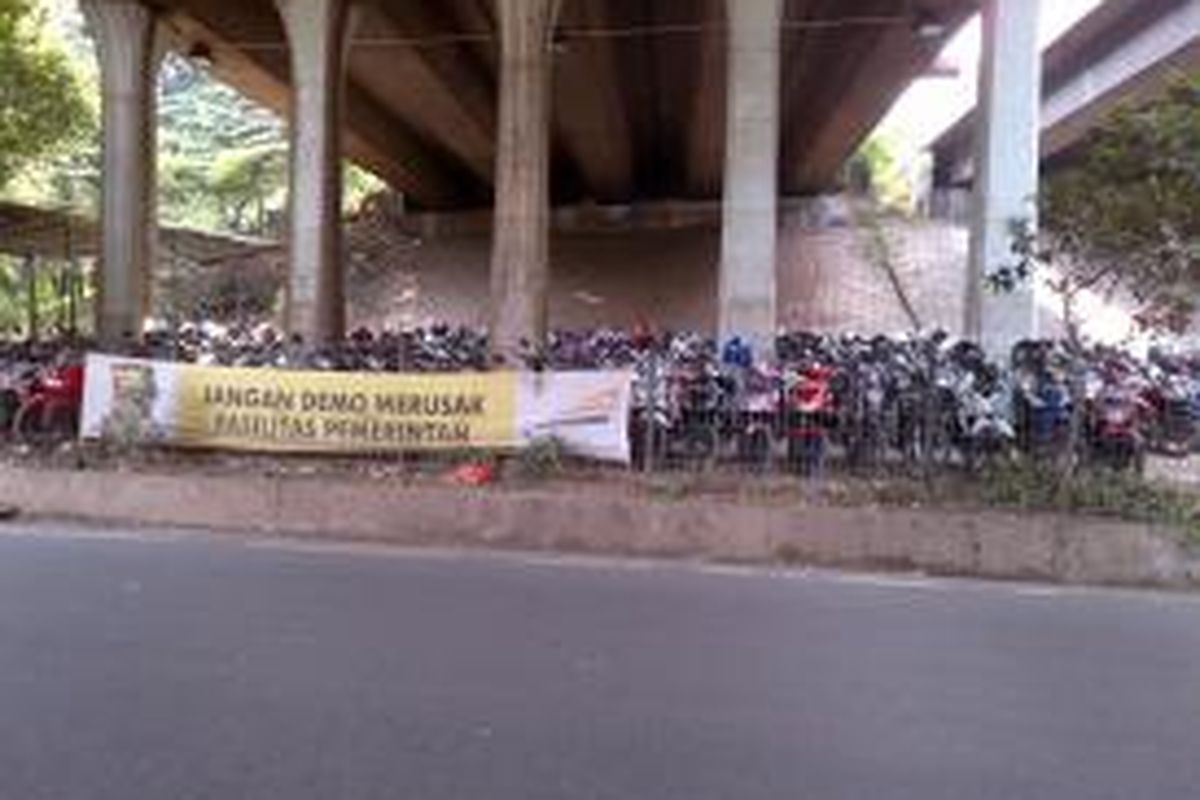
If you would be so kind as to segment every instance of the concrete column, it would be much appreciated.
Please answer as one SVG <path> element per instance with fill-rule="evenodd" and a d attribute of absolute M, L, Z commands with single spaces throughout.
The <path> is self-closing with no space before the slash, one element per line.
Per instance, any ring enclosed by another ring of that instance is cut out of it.
<path fill-rule="evenodd" d="M 289 265 L 286 300 L 286 327 L 290 333 L 301 335 L 308 344 L 333 341 L 344 335 L 345 317 L 341 232 L 342 180 L 341 130 L 347 38 L 351 29 L 350 0 L 275 0 L 287 33 L 291 58 L 292 102 L 290 122 Z"/>
<path fill-rule="evenodd" d="M 156 221 L 155 116 L 156 78 L 160 54 L 156 46 L 157 22 L 153 11 L 135 0 L 83 0 L 82 7 L 96 36 L 101 74 L 103 115 L 103 182 L 101 220 L 102 244 L 97 286 L 97 333 L 101 342 L 110 346 L 140 334 L 149 303 L 150 280 L 155 261 Z"/>
<path fill-rule="evenodd" d="M 500 98 L 491 270 L 491 332 L 494 353 L 511 358 L 519 350 L 521 339 L 540 343 L 546 334 L 549 273 L 549 175 L 550 159 L 551 41 L 560 0 L 496 0 L 501 35 Z"/>
<path fill-rule="evenodd" d="M 729 63 L 723 221 L 719 283 L 719 331 L 723 339 L 736 335 L 753 340 L 761 351 L 772 346 L 777 327 L 776 258 L 778 232 L 778 170 L 780 131 L 780 61 L 782 0 L 726 0 L 729 23 Z"/>
<path fill-rule="evenodd" d="M 1010 294 L 998 294 L 984 289 L 985 276 L 1016 262 L 1012 250 L 1012 224 L 1025 219 L 1036 225 L 1036 196 L 1038 191 L 1041 88 L 1041 62 L 1039 44 L 1040 0 L 986 0 L 983 7 L 984 42 L 980 75 L 976 163 L 965 334 L 977 338 L 988 352 L 1002 356 L 1020 339 L 1037 335 L 1036 283 L 1029 281 Z"/>

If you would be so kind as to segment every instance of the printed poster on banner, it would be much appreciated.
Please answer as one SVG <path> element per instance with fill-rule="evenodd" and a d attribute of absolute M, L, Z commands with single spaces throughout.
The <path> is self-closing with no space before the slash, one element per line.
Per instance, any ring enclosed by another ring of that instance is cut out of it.
<path fill-rule="evenodd" d="M 628 464 L 632 460 L 629 438 L 629 422 L 631 411 L 633 374 L 628 371 L 578 372 L 521 373 L 517 406 L 519 435 L 524 443 L 551 436 L 561 442 L 566 450 L 600 460 Z"/>
<path fill-rule="evenodd" d="M 367 453 L 467 449 L 518 449 L 547 436 L 559 439 L 568 453 L 625 463 L 629 462 L 628 417 L 633 375 L 616 371 L 559 373 L 539 375 L 512 372 L 466 373 L 441 375 L 344 373 L 199 366 L 92 354 L 88 357 L 81 436 L 135 443 L 262 452 Z"/>

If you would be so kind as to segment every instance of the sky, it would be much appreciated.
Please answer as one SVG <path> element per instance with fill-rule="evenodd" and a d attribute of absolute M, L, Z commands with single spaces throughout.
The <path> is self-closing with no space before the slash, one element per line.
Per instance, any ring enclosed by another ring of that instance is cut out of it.
<path fill-rule="evenodd" d="M 954 78 L 924 78 L 916 82 L 901 98 L 881 126 L 881 131 L 904 148 L 919 149 L 933 140 L 974 105 L 976 94 L 981 41 L 981 26 L 977 17 L 959 32 L 947 45 L 938 63 L 955 67 L 959 75 Z M 1103 0 L 1042 0 L 1041 39 L 1046 47 L 1085 15 L 1100 5 Z"/>

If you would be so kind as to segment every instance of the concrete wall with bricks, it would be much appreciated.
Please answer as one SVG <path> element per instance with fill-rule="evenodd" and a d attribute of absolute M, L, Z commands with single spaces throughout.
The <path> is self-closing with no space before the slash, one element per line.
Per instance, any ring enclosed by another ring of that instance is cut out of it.
<path fill-rule="evenodd" d="M 943 221 L 869 215 L 863 205 L 835 197 L 784 209 L 780 227 L 778 273 L 780 325 L 789 329 L 897 334 L 914 329 L 899 295 L 902 291 L 923 327 L 961 331 L 966 290 L 968 235 L 966 227 Z M 637 230 L 559 230 L 552 236 L 550 323 L 558 328 L 627 327 L 646 322 L 660 328 L 715 331 L 717 326 L 717 288 L 720 247 L 720 225 L 715 221 Z M 400 239 L 357 257 L 350 292 L 351 325 L 402 327 L 443 321 L 473 325 L 487 324 L 489 239 L 486 230 L 458 230 L 393 235 Z"/>

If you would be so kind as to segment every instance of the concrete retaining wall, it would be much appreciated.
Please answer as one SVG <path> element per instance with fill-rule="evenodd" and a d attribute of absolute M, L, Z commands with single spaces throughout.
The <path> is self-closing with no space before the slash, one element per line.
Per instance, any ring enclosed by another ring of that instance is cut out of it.
<path fill-rule="evenodd" d="M 717 320 L 716 302 L 720 240 L 719 215 L 710 219 L 680 220 L 681 227 L 558 229 L 551 238 L 552 268 L 548 310 L 553 327 L 576 329 L 609 326 L 627 328 L 643 321 L 665 329 L 713 331 Z M 872 260 L 874 232 L 864 228 L 850 203 L 840 198 L 825 198 L 784 206 L 780 218 L 778 271 L 780 323 L 782 328 L 891 334 L 911 331 L 911 325 L 884 270 Z M 487 323 L 490 247 L 485 218 L 482 230 L 447 230 L 418 236 L 380 222 L 369 225 L 370 237 L 350 231 L 352 241 L 364 240 L 349 289 L 352 325 L 400 327 L 438 322 L 480 325 Z M 967 229 L 940 221 L 885 218 L 879 224 L 896 271 L 925 327 L 957 331 L 961 328 L 966 291 Z"/>
<path fill-rule="evenodd" d="M 1145 526 L 1102 520 L 1015 514 L 761 506 L 702 500 L 673 502 L 632 496 L 555 491 L 470 490 L 454 488 L 409 488 L 373 482 L 301 477 L 171 475 L 115 472 L 71 472 L 0 467 L 3 500 L 19 505 L 26 514 L 98 521 L 213 529 L 311 538 L 368 540 L 415 546 L 482 547 L 761 563 L 779 562 L 830 567 L 916 571 L 939 574 L 1102 584 L 1175 587 L 1200 586 L 1200 570 L 1170 537 Z"/>

